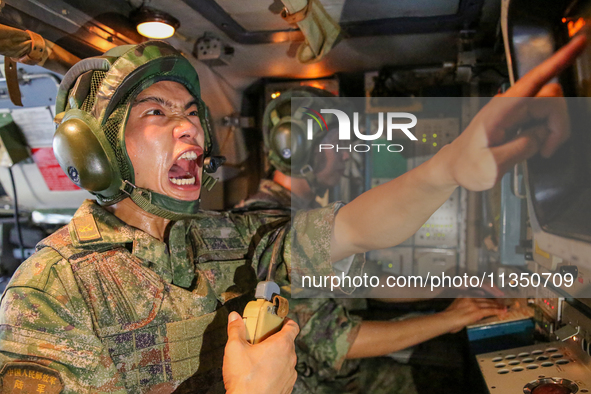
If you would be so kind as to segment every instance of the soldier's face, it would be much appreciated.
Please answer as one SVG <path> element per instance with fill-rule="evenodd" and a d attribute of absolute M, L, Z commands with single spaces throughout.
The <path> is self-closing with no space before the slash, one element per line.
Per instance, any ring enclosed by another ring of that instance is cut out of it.
<path fill-rule="evenodd" d="M 200 122 L 196 100 L 183 85 L 170 81 L 160 81 L 142 91 L 137 97 L 132 105 L 125 131 L 125 142 L 127 151 L 134 168 L 136 185 L 180 200 L 190 201 L 199 199 L 203 162 L 204 131 Z"/>
<path fill-rule="evenodd" d="M 313 168 L 315 169 L 316 181 L 321 185 L 328 187 L 333 187 L 339 184 L 340 181 L 346 170 L 346 164 L 350 157 L 350 153 L 346 150 L 341 150 L 338 152 L 334 149 L 325 149 L 320 152 L 316 151 L 313 160 Z M 334 146 L 338 145 L 338 129 L 331 129 L 319 143 L 324 144 L 330 144 Z"/>

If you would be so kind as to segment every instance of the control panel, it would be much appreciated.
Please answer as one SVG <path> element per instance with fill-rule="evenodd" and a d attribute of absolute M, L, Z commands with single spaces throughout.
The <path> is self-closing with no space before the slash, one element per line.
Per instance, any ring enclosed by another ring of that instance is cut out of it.
<path fill-rule="evenodd" d="M 562 325 L 566 326 L 570 326 L 575 334 L 571 338 L 581 349 L 585 353 L 591 357 L 591 318 L 584 312 L 582 312 L 588 308 L 579 305 L 580 309 L 567 302 L 564 303 L 563 313 L 561 321 Z"/>
<path fill-rule="evenodd" d="M 465 220 L 462 210 L 462 190 L 458 187 L 450 197 L 419 229 L 415 234 L 399 246 L 381 251 L 371 251 L 367 259 L 378 262 L 384 272 L 402 275 L 437 275 L 443 272 L 447 272 L 457 266 L 461 247 L 460 230 L 461 220 Z M 398 140 L 394 142 L 404 147 L 402 152 L 396 153 L 372 151 L 369 187 L 375 187 L 391 180 L 419 166 L 431 158 L 444 146 L 450 143 L 460 134 L 460 119 L 455 117 L 427 118 L 420 117 L 413 131 L 418 141 Z M 373 130 L 378 127 L 378 115 L 368 115 L 368 127 Z"/>

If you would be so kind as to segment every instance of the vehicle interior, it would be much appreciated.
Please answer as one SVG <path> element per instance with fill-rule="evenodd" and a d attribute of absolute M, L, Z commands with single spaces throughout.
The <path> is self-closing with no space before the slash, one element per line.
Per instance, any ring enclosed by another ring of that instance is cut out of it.
<path fill-rule="evenodd" d="M 314 87 L 341 97 L 362 98 L 365 104 L 365 124 L 371 129 L 380 111 L 394 110 L 384 98 L 407 100 L 412 113 L 414 98 L 454 98 L 463 104 L 455 113 L 422 111 L 415 133 L 420 140 L 403 153 L 363 152 L 352 153 L 342 180 L 317 201 L 350 201 L 363 192 L 394 178 L 424 162 L 460 134 L 483 104 L 508 88 L 573 37 L 591 19 L 591 1 L 579 0 L 300 0 L 4 0 L 0 2 L 0 24 L 10 33 L 33 31 L 58 48 L 44 67 L 16 62 L 12 77 L 4 66 L 0 80 L 0 256 L 1 290 L 24 259 L 33 254 L 37 243 L 70 220 L 81 202 L 94 196 L 73 184 L 57 163 L 52 150 L 56 91 L 66 71 L 78 60 L 99 55 L 119 45 L 136 44 L 149 39 L 138 32 L 138 25 L 148 18 L 174 26 L 173 35 L 164 39 L 187 57 L 199 74 L 202 97 L 210 110 L 214 131 L 213 154 L 226 157 L 225 163 L 212 175 L 218 183 L 202 195 L 202 209 L 228 210 L 256 192 L 260 181 L 272 173 L 263 144 L 264 108 L 293 88 Z M 511 170 L 494 189 L 479 193 L 459 188 L 411 239 L 394 248 L 369 252 L 366 256 L 383 274 L 424 276 L 428 270 L 484 271 L 507 274 L 571 273 L 576 280 L 570 289 L 560 284 L 537 289 L 533 295 L 503 298 L 509 312 L 505 319 L 489 318 L 465 329 L 391 355 L 398 362 L 411 365 L 419 393 L 543 393 L 540 387 L 550 384 L 564 394 L 591 391 L 591 302 L 585 292 L 591 285 L 591 239 L 588 150 L 590 141 L 583 125 L 576 122 L 568 152 L 547 162 L 535 157 Z M 382 320 L 397 318 L 413 313 L 431 313 L 448 307 L 450 298 L 435 298 L 416 302 L 367 300 L 368 307 L 357 312 L 361 317 Z M 591 48 L 558 79 L 566 96 L 583 98 L 590 96 Z M 2 62 L 8 64 L 11 53 L 0 32 Z"/>

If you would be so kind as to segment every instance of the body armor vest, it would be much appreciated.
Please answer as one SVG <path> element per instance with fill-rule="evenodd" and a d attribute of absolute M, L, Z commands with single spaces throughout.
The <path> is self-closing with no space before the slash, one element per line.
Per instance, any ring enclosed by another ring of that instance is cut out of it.
<path fill-rule="evenodd" d="M 106 347 L 129 392 L 140 393 L 158 384 L 168 387 L 178 387 L 175 393 L 213 393 L 224 392 L 222 373 L 223 352 L 227 339 L 227 314 L 233 309 L 241 313 L 244 306 L 252 297 L 257 281 L 254 271 L 246 259 L 248 248 L 241 235 L 221 217 L 192 226 L 193 261 L 196 265 L 196 280 L 190 290 L 179 287 L 165 281 L 122 244 L 107 244 L 98 251 L 73 246 L 67 226 L 48 237 L 37 246 L 38 250 L 49 246 L 69 262 L 82 295 L 91 312 L 95 333 Z"/>

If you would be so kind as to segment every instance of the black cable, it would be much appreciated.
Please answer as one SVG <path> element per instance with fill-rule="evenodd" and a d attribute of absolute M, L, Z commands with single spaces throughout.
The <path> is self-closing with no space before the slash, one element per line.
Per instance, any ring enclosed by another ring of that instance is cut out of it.
<path fill-rule="evenodd" d="M 7 167 L 10 175 L 13 192 L 14 200 L 14 217 L 15 225 L 17 230 L 21 255 L 21 261 L 25 261 L 24 246 L 20 224 L 19 219 L 18 205 L 17 192 L 14 180 L 13 172 L 11 167 Z"/>

